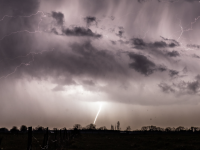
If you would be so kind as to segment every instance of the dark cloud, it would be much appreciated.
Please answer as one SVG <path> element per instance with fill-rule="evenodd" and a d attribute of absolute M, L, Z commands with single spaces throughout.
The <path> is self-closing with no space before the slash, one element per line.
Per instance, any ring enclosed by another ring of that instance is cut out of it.
<path fill-rule="evenodd" d="M 177 46 L 180 46 L 176 44 L 178 43 L 175 42 L 171 43 L 173 42 L 169 43 L 169 44 L 163 41 L 156 41 L 152 43 L 150 42 L 151 43 L 146 42 L 142 39 L 138 38 L 132 38 L 134 39 L 130 39 L 132 40 L 132 44 L 136 47 L 133 48 L 140 49 L 147 49 L 145 48 L 149 49 L 148 48 L 152 49 L 167 48 L 167 47 L 171 48 Z"/>
<path fill-rule="evenodd" d="M 173 47 L 180 46 L 179 42 L 173 39 L 170 39 L 160 36 L 163 40 L 168 41 L 171 43 L 167 45 L 170 47 Z"/>
<path fill-rule="evenodd" d="M 62 76 L 60 76 L 54 79 L 52 82 L 62 86 L 67 85 L 76 85 L 77 83 L 72 79 L 73 77 L 72 78 L 69 74 L 67 78 L 66 78 Z"/>
<path fill-rule="evenodd" d="M 57 48 L 53 51 L 48 51 L 43 53 L 39 55 L 34 55 L 34 61 L 30 63 L 27 67 L 23 65 L 18 69 L 14 75 L 9 77 L 17 78 L 21 78 L 25 74 L 35 78 L 41 79 L 49 77 L 53 78 L 52 82 L 56 84 L 64 86 L 65 85 L 74 85 L 77 83 L 72 79 L 75 77 L 87 76 L 91 80 L 94 78 L 102 78 L 112 76 L 123 76 L 126 74 L 127 70 L 118 63 L 112 53 L 108 51 L 95 48 L 89 41 L 85 43 L 81 44 L 76 43 L 72 44 L 68 47 L 63 47 Z M 11 61 L 5 60 L 0 64 L 0 70 L 1 68 L 0 76 L 3 76 L 13 71 L 20 63 L 24 63 L 28 62 L 33 59 L 31 54 L 29 57 L 23 58 L 15 59 Z M 1 52 L 6 54 L 6 56 L 12 58 L 18 52 L 14 52 L 12 48 L 10 52 L 5 50 Z M 21 53 L 27 53 L 25 48 Z M 84 84 L 92 84 L 89 81 Z M 17 51 L 19 49 L 13 49 Z M 58 87 L 53 90 L 57 90 Z M 6 65 L 8 67 L 3 67 Z"/>
<path fill-rule="evenodd" d="M 116 45 L 116 42 L 111 40 L 111 43 L 114 45 Z"/>
<path fill-rule="evenodd" d="M 158 85 L 162 90 L 163 92 L 168 93 L 175 93 L 175 89 L 172 88 L 172 87 L 165 83 L 161 83 Z"/>
<path fill-rule="evenodd" d="M 169 70 L 169 75 L 172 77 L 176 76 L 180 73 L 178 71 L 174 70 Z"/>
<path fill-rule="evenodd" d="M 148 0 L 138 0 L 139 3 L 146 2 Z"/>
<path fill-rule="evenodd" d="M 52 90 L 53 91 L 64 91 L 64 87 L 60 85 L 55 86 Z"/>
<path fill-rule="evenodd" d="M 200 57 L 200 56 L 199 56 L 195 54 L 193 54 L 192 57 L 197 58 L 199 59 Z"/>
<path fill-rule="evenodd" d="M 189 92 L 196 93 L 200 92 L 198 91 L 200 88 L 200 75 L 198 75 L 195 77 L 195 81 L 191 82 L 189 82 L 187 83 L 187 87 L 189 90 Z"/>
<path fill-rule="evenodd" d="M 194 48 L 199 49 L 200 47 L 200 45 L 192 44 L 187 44 L 187 47 L 192 48 Z"/>
<path fill-rule="evenodd" d="M 95 86 L 95 83 L 91 80 L 84 80 L 83 83 L 87 85 L 94 86 Z"/>
<path fill-rule="evenodd" d="M 146 76 L 150 75 L 151 74 L 155 71 L 158 71 L 163 72 L 168 70 L 166 66 L 162 65 L 157 65 L 153 62 L 148 59 L 147 58 L 147 57 L 141 54 L 129 53 L 129 56 L 131 60 L 132 58 L 133 62 L 129 64 L 129 67 L 133 68 L 135 70 L 140 73 L 145 75 Z"/>
<path fill-rule="evenodd" d="M 174 43 L 170 43 L 169 46 L 170 47 L 172 48 L 178 46 Z"/>
<path fill-rule="evenodd" d="M 119 36 L 121 38 L 122 38 L 124 31 L 121 30 L 117 32 L 119 33 L 115 35 Z"/>
<path fill-rule="evenodd" d="M 132 40 L 133 44 L 134 44 L 136 49 L 144 49 L 146 47 L 146 43 L 142 40 L 144 39 L 135 38 L 133 39 Z"/>
<path fill-rule="evenodd" d="M 129 44 L 130 42 L 129 41 L 119 40 L 117 41 L 121 44 Z"/>
<path fill-rule="evenodd" d="M 194 78 L 198 81 L 200 81 L 200 75 L 198 75 Z"/>
<path fill-rule="evenodd" d="M 165 2 L 166 4 L 166 2 L 170 3 L 179 2 L 179 0 L 156 0 L 159 2 Z M 191 2 L 196 2 L 200 0 L 184 0 L 182 1 Z M 138 0 L 139 3 L 146 2 L 148 2 L 148 0 Z"/>
<path fill-rule="evenodd" d="M 51 33 L 53 33 L 57 35 L 59 35 L 59 34 L 56 29 L 57 28 L 52 28 L 51 31 Z"/>
<path fill-rule="evenodd" d="M 135 62 L 130 63 L 129 66 L 138 72 L 147 76 L 153 73 L 155 69 L 156 65 L 151 61 L 147 59 L 148 58 L 142 55 L 133 53 L 129 53 L 130 60 L 131 59 Z"/>
<path fill-rule="evenodd" d="M 119 30 L 117 34 L 115 34 L 121 38 L 123 37 L 124 32 L 125 32 L 123 27 L 119 27 Z"/>
<path fill-rule="evenodd" d="M 112 20 L 114 20 L 116 18 L 113 16 L 108 17 Z"/>
<path fill-rule="evenodd" d="M 54 12 L 54 10 L 52 13 L 52 17 L 56 20 L 57 24 L 58 25 L 63 26 L 64 20 L 64 14 L 60 12 Z"/>
<path fill-rule="evenodd" d="M 86 36 L 91 37 L 98 38 L 102 37 L 102 35 L 94 33 L 94 32 L 91 31 L 93 30 L 82 28 L 84 27 L 75 27 L 72 29 L 68 29 L 70 28 L 64 29 L 62 30 L 63 34 L 69 36 Z"/>
<path fill-rule="evenodd" d="M 60 30 L 60 28 L 54 27 L 51 29 L 51 33 L 53 33 L 57 35 L 61 35 L 74 36 L 86 36 L 90 37 L 99 38 L 103 36 L 100 34 L 94 33 L 91 29 L 82 27 L 65 28 L 63 25 L 64 25 L 64 14 L 60 12 L 52 12 L 52 17 L 56 20 L 56 24 L 60 26 L 61 28 L 61 33 L 57 32 Z M 98 23 L 97 22 L 95 17 L 86 17 L 85 19 L 88 25 L 89 25 L 93 22 L 94 22 Z"/>
<path fill-rule="evenodd" d="M 158 85 L 162 90 L 163 92 L 168 93 L 184 94 L 198 94 L 200 91 L 199 92 L 200 86 L 200 75 L 198 75 L 195 77 L 195 81 L 189 82 L 182 81 L 178 83 L 174 83 L 171 85 L 166 84 L 168 83 L 161 83 Z"/>
<path fill-rule="evenodd" d="M 172 51 L 167 53 L 167 55 L 171 57 L 176 57 L 181 55 L 176 51 L 174 50 Z"/>
<path fill-rule="evenodd" d="M 152 42 L 152 46 L 158 48 L 162 48 L 167 47 L 167 43 L 166 43 L 162 41 L 158 41 L 153 43 Z"/>
<path fill-rule="evenodd" d="M 97 22 L 96 17 L 89 16 L 83 19 L 86 21 L 88 28 L 94 21 L 97 27 Z"/>
<path fill-rule="evenodd" d="M 0 3 L 0 14 L 7 14 L 15 16 L 19 16 L 30 15 L 34 13 L 38 10 L 40 2 L 39 0 L 16 0 L 18 1 L 14 0 L 1 0 Z"/>
<path fill-rule="evenodd" d="M 157 70 L 163 72 L 168 70 L 166 66 L 161 65 L 157 67 Z"/>
<path fill-rule="evenodd" d="M 37 71 L 39 67 L 41 73 L 46 72 L 46 75 L 50 75 L 56 73 L 58 77 L 59 75 L 62 76 L 66 74 L 71 76 L 83 76 L 85 75 L 91 78 L 96 77 L 102 78 L 106 75 L 111 74 L 115 74 L 115 72 L 117 76 L 121 74 L 126 72 L 121 66 L 115 59 L 115 58 L 112 54 L 105 50 L 99 50 L 94 47 L 93 46 L 90 42 L 87 42 L 83 44 L 79 44 L 75 43 L 70 46 L 71 51 L 70 53 L 66 51 L 61 51 L 59 50 L 50 52 L 45 55 L 41 55 L 41 57 L 34 58 L 36 63 L 34 66 Z M 71 84 L 73 84 L 74 83 L 70 80 L 66 80 Z M 59 84 L 65 83 L 63 81 L 62 79 L 60 83 L 59 79 Z"/>
<path fill-rule="evenodd" d="M 199 81 L 195 81 L 193 82 L 189 82 L 187 86 L 189 91 L 191 91 L 193 93 L 197 93 L 198 89 L 200 88 L 200 84 Z"/>
<path fill-rule="evenodd" d="M 40 1 L 38 0 L 18 0 L 20 1 L 12 0 L 0 0 L 0 17 L 1 22 L 0 27 L 0 39 L 2 39 L 5 35 L 9 35 L 12 32 L 20 31 L 24 30 L 31 31 L 35 31 L 37 28 L 40 18 L 42 14 L 41 12 L 38 12 Z M 35 14 L 34 16 L 30 17 L 23 17 L 32 15 Z M 6 15 L 7 16 L 13 16 L 11 17 L 3 17 Z M 2 21 L 1 19 L 5 18 Z"/>
<path fill-rule="evenodd" d="M 184 1 L 191 2 L 199 2 L 199 0 L 186 0 Z"/>
<path fill-rule="evenodd" d="M 179 2 L 179 0 L 158 0 L 158 2 L 169 2 L 170 3 Z M 184 0 L 182 1 L 191 2 L 199 2 L 199 0 Z"/>

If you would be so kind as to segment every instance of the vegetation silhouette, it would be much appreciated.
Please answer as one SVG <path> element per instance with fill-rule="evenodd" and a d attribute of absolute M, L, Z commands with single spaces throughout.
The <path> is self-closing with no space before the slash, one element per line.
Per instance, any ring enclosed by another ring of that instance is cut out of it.
<path fill-rule="evenodd" d="M 0 128 L 0 132 L 9 132 L 9 130 L 7 128 L 3 127 L 4 128 Z"/>
<path fill-rule="evenodd" d="M 19 131 L 19 129 L 15 126 L 14 125 L 10 131 L 12 133 L 18 133 Z"/>
<path fill-rule="evenodd" d="M 27 130 L 27 126 L 23 125 L 20 127 L 20 131 L 22 132 L 26 132 Z"/>
<path fill-rule="evenodd" d="M 111 126 L 111 130 L 114 130 L 114 126 L 112 124 Z"/>
<path fill-rule="evenodd" d="M 40 148 L 44 148 L 49 146 L 49 150 L 54 149 L 61 149 L 66 146 L 70 149 L 74 149 L 78 148 L 74 146 L 74 144 L 83 143 L 87 144 L 89 141 L 89 145 L 95 146 L 95 144 L 93 145 L 92 141 L 96 142 L 99 140 L 104 140 L 104 143 L 110 144 L 111 141 L 123 144 L 125 142 L 131 141 L 131 148 L 136 149 L 143 146 L 140 141 L 148 142 L 149 138 L 155 140 L 150 145 L 156 149 L 161 149 L 161 144 L 159 147 L 159 142 L 162 141 L 165 148 L 171 149 L 170 145 L 172 144 L 174 147 L 174 149 L 180 149 L 180 147 L 177 143 L 185 140 L 184 143 L 187 142 L 185 138 L 190 139 L 189 137 L 193 138 L 193 144 L 195 145 L 195 140 L 194 139 L 198 139 L 200 135 L 200 128 L 193 126 L 189 128 L 181 126 L 175 127 L 169 127 L 163 128 L 152 125 L 148 126 L 144 126 L 137 130 L 132 130 L 130 125 L 125 128 L 126 129 L 121 129 L 119 120 L 117 121 L 116 126 L 112 125 L 110 129 L 105 126 L 98 127 L 92 123 L 89 124 L 84 127 L 79 124 L 74 124 L 72 128 L 68 128 L 68 131 L 65 127 L 60 129 L 56 128 L 52 130 L 42 126 L 38 126 L 32 129 L 31 126 L 31 134 L 29 144 L 34 147 L 38 146 L 38 139 L 41 146 Z M 22 142 L 26 143 L 26 140 L 23 138 L 27 138 L 27 134 L 29 135 L 29 129 L 27 133 L 27 127 L 26 125 L 22 125 L 19 130 L 15 125 L 9 131 L 6 127 L 0 128 L 0 147 L 3 143 L 3 147 L 5 147 L 5 143 L 8 143 L 14 139 L 17 141 L 21 141 L 17 139 L 20 138 Z M 185 149 L 195 149 L 191 145 Z M 179 141 L 174 142 L 177 138 Z M 137 142 L 135 140 L 135 136 L 137 138 Z M 168 140 L 173 138 L 175 140 Z M 97 140 L 94 141 L 93 138 Z M 10 146 L 9 144 L 6 146 Z M 134 141 L 136 142 L 133 144 Z M 136 143 L 138 142 L 141 144 Z"/>
<path fill-rule="evenodd" d="M 96 125 L 92 123 L 86 126 L 87 131 L 88 130 L 96 130 Z"/>

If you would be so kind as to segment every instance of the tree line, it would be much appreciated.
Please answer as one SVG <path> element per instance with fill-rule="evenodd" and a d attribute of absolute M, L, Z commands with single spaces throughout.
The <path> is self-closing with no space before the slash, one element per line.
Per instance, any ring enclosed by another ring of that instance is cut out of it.
<path fill-rule="evenodd" d="M 182 126 L 174 127 L 169 127 L 163 128 L 151 125 L 152 126 L 144 126 L 139 130 L 131 130 L 131 127 L 129 126 L 127 126 L 125 130 L 121 130 L 120 124 L 119 120 L 116 125 L 111 125 L 110 129 L 109 129 L 105 126 L 99 127 L 97 128 L 95 124 L 92 123 L 84 127 L 83 127 L 79 124 L 75 124 L 73 127 L 68 129 L 69 130 L 103 130 L 120 131 L 137 131 L 148 132 L 153 131 L 170 132 L 176 132 L 187 131 L 191 131 L 195 132 L 196 131 L 200 131 L 200 127 L 194 127 L 186 128 Z M 15 126 L 13 126 L 10 130 L 4 127 L 2 128 L 0 128 L 0 132 L 27 132 L 27 127 L 26 125 L 22 125 L 19 129 Z M 33 131 L 38 132 L 45 131 L 45 128 L 41 126 L 36 126 L 38 127 L 33 128 Z M 57 129 L 57 128 L 53 128 L 54 131 L 59 129 Z M 63 130 L 67 129 L 65 127 L 61 129 Z"/>

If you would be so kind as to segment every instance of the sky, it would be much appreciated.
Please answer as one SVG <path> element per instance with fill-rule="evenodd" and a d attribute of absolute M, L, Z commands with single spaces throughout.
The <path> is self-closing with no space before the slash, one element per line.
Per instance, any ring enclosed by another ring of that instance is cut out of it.
<path fill-rule="evenodd" d="M 123 130 L 129 125 L 133 130 L 139 129 L 143 126 L 153 125 L 161 127 L 194 126 L 200 126 L 200 122 L 198 118 L 200 111 L 200 69 L 198 65 L 200 61 L 200 27 L 200 1 L 194 0 L 89 0 L 0 0 L 0 121 L 0 127 L 8 127 L 25 125 L 34 127 L 40 125 L 45 127 L 70 128 L 75 124 L 81 124 L 83 127 L 94 122 L 97 113 L 99 114 L 94 125 L 98 127 L 105 126 L 109 129 L 111 125 L 115 125 L 119 121 Z"/>

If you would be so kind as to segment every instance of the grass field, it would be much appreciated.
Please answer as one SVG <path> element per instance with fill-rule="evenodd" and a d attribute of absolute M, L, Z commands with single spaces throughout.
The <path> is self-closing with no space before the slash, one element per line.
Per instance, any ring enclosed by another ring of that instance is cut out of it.
<path fill-rule="evenodd" d="M 49 150 L 57 150 L 55 149 L 62 150 L 60 149 L 67 150 L 65 149 L 72 150 L 134 150 L 190 150 L 200 150 L 200 134 L 189 134 L 178 133 L 174 134 L 81 134 L 72 139 L 70 143 L 67 143 L 63 141 L 58 140 L 57 146 L 51 141 L 54 139 L 54 135 L 50 133 L 49 140 Z M 27 134 L 0 134 L 0 137 L 4 137 L 1 145 L 2 150 L 27 150 Z M 34 133 L 33 136 L 38 139 L 36 140 L 33 138 L 32 150 L 41 150 L 40 145 L 43 145 L 44 134 L 40 133 L 38 134 Z"/>
<path fill-rule="evenodd" d="M 189 150 L 200 150 L 200 135 L 198 134 L 147 134 L 149 135 L 141 134 L 134 135 L 120 134 L 113 135 L 111 134 L 98 134 L 100 135 L 94 134 L 85 134 L 80 137 L 76 139 L 72 145 L 70 147 L 71 150 L 81 149 L 86 150 L 129 150 L 133 149 L 140 150 Z"/>

